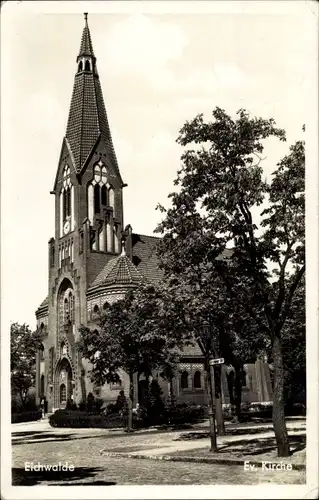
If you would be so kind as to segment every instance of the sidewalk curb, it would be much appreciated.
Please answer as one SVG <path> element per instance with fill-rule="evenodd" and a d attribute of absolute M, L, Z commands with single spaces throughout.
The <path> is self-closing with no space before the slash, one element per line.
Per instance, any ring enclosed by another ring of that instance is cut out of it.
<path fill-rule="evenodd" d="M 105 450 L 100 450 L 100 454 L 110 457 L 119 458 L 124 458 L 144 459 L 161 460 L 178 462 L 209 463 L 213 464 L 230 465 L 244 465 L 246 460 L 240 459 L 231 459 L 207 457 L 191 457 L 187 456 L 161 455 L 152 455 L 136 454 L 113 452 L 108 452 Z M 306 470 L 306 464 L 292 464 L 292 470 Z M 262 461 L 257 461 L 249 460 L 249 464 L 254 465 L 261 468 L 263 463 Z M 276 462 L 270 462 L 273 463 L 280 463 L 280 461 Z"/>

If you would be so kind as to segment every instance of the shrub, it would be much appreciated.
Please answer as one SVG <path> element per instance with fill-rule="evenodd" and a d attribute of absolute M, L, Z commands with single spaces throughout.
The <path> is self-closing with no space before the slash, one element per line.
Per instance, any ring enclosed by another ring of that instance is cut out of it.
<path fill-rule="evenodd" d="M 38 410 L 34 411 L 29 411 L 17 413 L 12 413 L 11 419 L 12 423 L 29 422 L 38 420 L 42 418 L 42 411 Z"/>
<path fill-rule="evenodd" d="M 194 423 L 199 421 L 205 418 L 205 407 L 200 405 L 191 404 L 185 403 L 174 403 L 166 406 L 167 416 L 167 422 L 170 424 L 176 425 L 188 423 Z"/>
<path fill-rule="evenodd" d="M 285 407 L 285 415 L 288 416 L 305 416 L 306 414 L 306 405 L 302 403 L 294 403 L 292 404 L 287 404 Z"/>

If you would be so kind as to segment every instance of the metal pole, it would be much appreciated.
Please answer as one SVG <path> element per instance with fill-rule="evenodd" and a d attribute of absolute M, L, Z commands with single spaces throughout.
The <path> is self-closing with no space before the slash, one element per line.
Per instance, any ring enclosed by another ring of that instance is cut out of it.
<path fill-rule="evenodd" d="M 216 430 L 215 422 L 214 393 L 214 367 L 209 365 L 209 380 L 210 392 L 211 406 L 209 409 L 209 417 L 210 429 L 211 447 L 210 451 L 216 452 L 218 451 L 217 447 Z"/>

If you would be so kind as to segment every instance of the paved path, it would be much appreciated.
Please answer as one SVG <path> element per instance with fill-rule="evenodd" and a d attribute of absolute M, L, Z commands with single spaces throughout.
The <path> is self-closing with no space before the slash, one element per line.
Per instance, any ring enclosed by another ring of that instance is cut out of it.
<path fill-rule="evenodd" d="M 192 445 L 198 447 L 200 442 L 207 441 L 207 438 L 191 441 L 172 441 L 188 431 L 161 432 L 137 432 L 130 434 L 119 431 L 100 429 L 81 429 L 53 428 L 49 426 L 48 421 L 13 425 L 13 445 L 12 449 L 13 463 L 13 481 L 15 485 L 55 484 L 68 485 L 157 484 L 255 484 L 264 483 L 287 484 L 302 484 L 306 481 L 304 471 L 278 472 L 266 473 L 259 469 L 245 472 L 243 466 L 236 465 L 172 462 L 133 459 L 124 456 L 118 457 L 109 457 L 100 453 L 105 448 L 116 451 L 120 449 L 132 452 L 143 449 L 145 451 L 155 450 L 155 441 L 158 450 L 169 447 L 173 444 L 174 449 Z M 32 472 L 24 470 L 26 462 L 54 465 L 60 462 L 67 462 L 75 467 L 74 472 Z M 229 437 L 222 437 L 223 441 Z"/>

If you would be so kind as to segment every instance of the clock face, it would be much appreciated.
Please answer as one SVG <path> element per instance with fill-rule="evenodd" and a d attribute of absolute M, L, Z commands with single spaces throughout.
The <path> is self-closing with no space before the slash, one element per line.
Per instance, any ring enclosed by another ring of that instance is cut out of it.
<path fill-rule="evenodd" d="M 70 230 L 70 222 L 68 221 L 66 221 L 64 225 L 64 234 L 67 234 Z"/>

